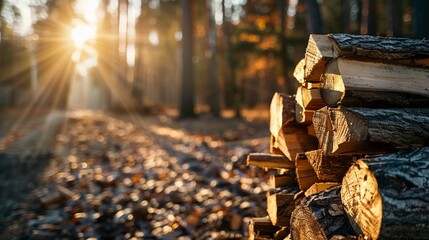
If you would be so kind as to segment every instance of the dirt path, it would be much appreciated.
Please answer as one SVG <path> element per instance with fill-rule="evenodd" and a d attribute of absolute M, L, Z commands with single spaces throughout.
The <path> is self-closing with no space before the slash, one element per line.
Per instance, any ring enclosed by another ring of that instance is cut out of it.
<path fill-rule="evenodd" d="M 236 120 L 218 120 L 207 118 L 197 121 L 193 120 L 176 122 L 164 116 L 143 118 L 128 116 L 119 116 L 93 112 L 75 112 L 68 113 L 60 134 L 56 138 L 51 157 L 45 160 L 47 166 L 40 170 L 42 184 L 33 191 L 29 200 L 15 206 L 9 217 L 9 225 L 3 234 L 3 238 L 16 239 L 76 239 L 80 238 L 107 239 L 179 239 L 202 239 L 215 238 L 220 235 L 231 238 L 244 236 L 246 229 L 245 218 L 265 215 L 265 200 L 260 198 L 268 188 L 264 180 L 265 172 L 245 166 L 245 158 L 248 153 L 266 151 L 268 145 L 267 122 L 250 123 Z M 50 117 L 52 123 L 59 122 L 60 116 Z M 29 168 L 23 172 L 32 172 Z"/>

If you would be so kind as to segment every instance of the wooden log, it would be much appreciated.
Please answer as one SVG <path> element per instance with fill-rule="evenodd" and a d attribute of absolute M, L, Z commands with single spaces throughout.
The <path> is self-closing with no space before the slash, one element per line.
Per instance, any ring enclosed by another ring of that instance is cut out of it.
<path fill-rule="evenodd" d="M 388 38 L 362 35 L 340 34 L 332 34 L 328 37 L 333 40 L 334 55 L 335 57 L 342 56 L 352 56 L 365 57 L 389 60 L 390 61 L 408 59 L 427 59 L 429 56 L 429 40 L 424 40 L 401 38 Z"/>
<path fill-rule="evenodd" d="M 303 108 L 307 110 L 317 110 L 325 106 L 326 106 L 323 100 L 322 99 L 319 89 L 308 89 L 304 87 L 300 86 L 299 88 L 298 86 L 297 92 L 295 98 L 296 102 L 297 102 L 301 103 Z"/>
<path fill-rule="evenodd" d="M 270 168 L 279 169 L 284 168 L 289 169 L 293 169 L 295 168 L 295 164 L 287 159 L 284 155 L 275 154 L 259 153 L 250 153 L 247 157 L 247 166 L 254 166 L 264 168 Z"/>
<path fill-rule="evenodd" d="M 305 153 L 306 156 L 309 162 L 312 166 L 316 174 L 317 178 L 322 181 L 333 182 L 341 182 L 344 176 L 350 167 L 356 160 L 356 156 L 351 155 L 337 156 L 324 156 L 322 149 L 317 150 L 309 151 Z"/>
<path fill-rule="evenodd" d="M 345 213 L 344 212 L 340 196 L 340 186 L 334 187 L 316 194 L 305 197 L 292 213 L 291 220 L 291 231 L 292 239 L 300 240 L 301 239 L 306 240 L 308 239 L 317 240 L 321 239 L 326 240 L 336 235 L 345 236 L 351 236 L 355 235 L 352 229 Z"/>
<path fill-rule="evenodd" d="M 315 183 L 319 181 L 315 172 L 312 166 L 307 159 L 304 153 L 300 153 L 296 155 L 295 166 L 296 164 L 296 176 L 299 187 L 302 191 L 305 191 Z"/>
<path fill-rule="evenodd" d="M 248 234 L 249 236 L 249 240 L 255 240 L 272 239 L 275 234 L 279 229 L 280 231 L 280 227 L 274 226 L 271 222 L 268 216 L 266 217 L 252 218 L 250 219 L 248 228 L 249 232 Z"/>
<path fill-rule="evenodd" d="M 314 113 L 313 118 L 312 120 L 315 133 L 316 136 L 318 140 L 318 145 L 320 149 L 322 149 L 323 153 L 328 153 L 332 151 L 333 132 L 333 128 L 331 120 L 329 116 L 329 108 L 325 107 L 318 110 Z"/>
<path fill-rule="evenodd" d="M 340 105 L 347 107 L 355 107 L 378 108 L 423 108 L 429 106 L 429 97 L 414 94 L 395 92 L 376 92 L 372 91 L 350 90 L 345 90 L 344 95 L 338 98 L 339 94 L 334 91 L 327 90 L 322 88 L 320 91 L 322 98 L 326 104 L 330 107 L 334 107 Z"/>
<path fill-rule="evenodd" d="M 354 229 L 358 234 L 363 234 L 370 239 L 426 239 L 429 235 L 429 192 L 428 188 L 429 184 L 429 147 L 425 147 L 412 150 L 405 150 L 385 155 L 376 156 L 359 160 L 351 167 L 344 178 L 342 183 L 341 198 L 347 213 Z"/>
<path fill-rule="evenodd" d="M 315 111 L 313 110 L 308 110 L 303 107 L 301 103 L 297 102 L 295 106 L 295 119 L 297 123 L 304 124 L 308 125 L 312 123 L 312 118 L 314 114 Z"/>
<path fill-rule="evenodd" d="M 276 147 L 276 140 L 274 136 L 272 135 L 270 135 L 270 141 L 269 152 L 272 154 L 283 154 L 283 152 L 279 149 Z"/>
<path fill-rule="evenodd" d="M 344 97 L 346 90 L 377 91 L 378 92 L 401 92 L 429 96 L 428 79 L 429 73 L 429 69 L 425 68 L 411 68 L 407 66 L 396 65 L 387 63 L 366 62 L 340 58 L 332 61 L 327 66 L 325 71 L 321 77 L 322 84 L 321 89 L 322 98 L 327 105 L 332 106 L 340 103 Z"/>
<path fill-rule="evenodd" d="M 286 124 L 293 121 L 295 117 L 295 100 L 292 96 L 276 92 L 273 96 L 270 106 L 270 131 L 276 140 L 279 134 L 283 128 Z"/>
<path fill-rule="evenodd" d="M 282 131 L 280 131 L 276 140 L 274 147 L 280 149 L 282 152 L 289 160 L 294 161 L 296 154 L 303 152 L 312 150 L 317 149 L 317 138 L 308 134 L 306 126 L 297 124 L 293 122 L 284 127 Z"/>
<path fill-rule="evenodd" d="M 338 182 L 317 182 L 319 183 L 315 183 L 309 188 L 305 191 L 305 196 L 307 196 L 321 192 L 329 188 L 340 185 L 342 183 Z"/>
<path fill-rule="evenodd" d="M 293 75 L 297 81 L 301 84 L 304 84 L 304 75 L 305 59 L 301 59 L 296 66 L 294 70 Z"/>
<path fill-rule="evenodd" d="M 290 226 L 290 217 L 295 207 L 295 196 L 300 190 L 296 187 L 284 187 L 279 190 L 273 191 L 267 193 L 267 211 L 271 221 L 273 225 L 278 226 Z"/>
<path fill-rule="evenodd" d="M 415 145 L 424 144 L 429 142 L 429 109 L 424 108 L 388 109 L 350 108 L 340 107 L 336 108 L 330 108 L 329 111 L 316 111 L 322 114 L 314 114 L 313 122 L 315 126 L 316 135 L 319 136 L 333 135 L 326 141 L 319 142 L 325 155 L 348 154 L 370 154 L 381 153 L 393 150 L 393 147 L 410 146 Z M 322 118 L 329 118 L 332 125 L 332 131 L 316 127 L 316 123 L 325 120 Z M 327 114 L 319 120 L 314 120 L 318 117 Z"/>
<path fill-rule="evenodd" d="M 308 43 L 305 55 L 305 59 L 304 78 L 306 82 L 320 82 L 320 78 L 323 73 L 325 68 L 325 64 L 333 58 L 335 57 L 332 46 L 332 40 L 326 35 L 321 35 L 311 34 Z"/>
<path fill-rule="evenodd" d="M 269 182 L 269 186 L 272 188 L 276 188 L 290 186 L 295 185 L 297 184 L 296 179 L 296 173 L 291 171 L 284 174 L 282 174 L 270 175 Z"/>

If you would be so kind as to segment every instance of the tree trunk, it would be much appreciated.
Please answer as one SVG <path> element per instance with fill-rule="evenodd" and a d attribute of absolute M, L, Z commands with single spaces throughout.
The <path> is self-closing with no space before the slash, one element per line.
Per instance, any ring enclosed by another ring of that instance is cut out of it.
<path fill-rule="evenodd" d="M 305 1 L 307 8 L 308 12 L 307 13 L 307 28 L 309 33 L 314 34 L 319 34 L 323 33 L 323 24 L 319 5 L 317 1 L 318 0 L 307 0 Z"/>
<path fill-rule="evenodd" d="M 214 21 L 214 12 L 211 5 L 213 1 L 206 0 L 205 3 L 207 9 L 208 17 L 208 29 L 209 34 L 208 39 L 210 51 L 210 67 L 209 65 L 210 71 L 209 77 L 210 85 L 210 96 L 209 100 L 210 104 L 210 111 L 214 117 L 220 117 L 220 110 L 219 86 L 217 74 L 217 42 L 216 25 Z"/>
<path fill-rule="evenodd" d="M 427 24 L 427 15 L 429 7 L 429 1 L 415 0 L 412 1 L 413 7 L 413 37 L 419 39 L 428 39 L 429 37 L 429 24 Z"/>
<path fill-rule="evenodd" d="M 386 35 L 389 37 L 401 37 L 402 35 L 402 14 L 403 14 L 401 5 L 403 1 L 399 0 L 387 0 L 387 21 L 386 19 L 387 27 L 387 31 Z"/>
<path fill-rule="evenodd" d="M 336 235 L 348 236 L 349 235 L 355 235 L 348 221 L 341 202 L 340 192 L 341 188 L 339 187 L 334 187 L 327 190 L 305 197 L 292 213 L 291 220 L 291 231 L 292 239 L 300 240 L 301 239 L 305 240 L 308 239 L 317 240 L 321 239 L 326 240 Z"/>
<path fill-rule="evenodd" d="M 341 192 L 341 199 L 354 229 L 359 234 L 363 234 L 372 239 L 427 239 L 429 233 L 429 192 L 427 187 L 429 184 L 429 147 L 425 147 L 419 149 L 402 151 L 390 154 L 361 159 L 356 162 L 349 170 L 343 180 L 343 186 Z"/>
<path fill-rule="evenodd" d="M 361 30 L 361 34 L 368 35 L 375 35 L 377 34 L 376 9 L 376 4 L 377 2 L 373 0 L 363 0 L 362 3 L 362 15 Z"/>
<path fill-rule="evenodd" d="M 193 20 L 192 7 L 193 1 L 189 0 L 181 0 L 182 14 L 182 42 L 183 46 L 182 65 L 182 84 L 180 102 L 180 118 L 187 118 L 195 116 L 194 107 L 194 88 L 193 69 L 192 65 L 193 49 Z"/>

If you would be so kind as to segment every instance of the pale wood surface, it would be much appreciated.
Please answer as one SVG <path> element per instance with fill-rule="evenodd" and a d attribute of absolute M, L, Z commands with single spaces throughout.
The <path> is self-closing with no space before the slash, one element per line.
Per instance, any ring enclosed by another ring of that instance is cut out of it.
<path fill-rule="evenodd" d="M 429 156 L 429 146 L 412 150 L 406 150 L 384 155 L 365 158 L 357 161 L 350 169 L 347 173 L 342 183 L 341 198 L 346 211 L 350 218 L 353 227 L 357 233 L 362 233 L 372 239 L 426 239 L 429 234 Z"/>
<path fill-rule="evenodd" d="M 320 183 L 315 183 L 309 188 L 305 191 L 305 196 L 307 196 L 318 193 L 324 191 L 329 188 L 340 185 L 342 183 L 338 182 L 318 182 Z"/>
<path fill-rule="evenodd" d="M 247 166 L 254 166 L 264 168 L 275 168 L 280 169 L 278 168 L 294 169 L 295 167 L 294 163 L 290 161 L 283 155 L 276 154 L 262 153 L 250 153 L 247 157 Z"/>
<path fill-rule="evenodd" d="M 299 187 L 302 191 L 305 191 L 315 183 L 319 181 L 315 172 L 312 166 L 307 159 L 304 153 L 299 153 L 301 154 L 297 154 L 295 162 L 296 168 L 296 174 L 297 180 Z"/>
<path fill-rule="evenodd" d="M 271 194 L 267 194 L 267 211 L 271 221 L 273 225 L 278 226 L 290 226 L 290 217 L 295 207 L 295 203 L 294 199 L 295 195 L 299 192 L 299 189 L 295 187 L 284 187 L 279 191 L 275 193 Z"/>

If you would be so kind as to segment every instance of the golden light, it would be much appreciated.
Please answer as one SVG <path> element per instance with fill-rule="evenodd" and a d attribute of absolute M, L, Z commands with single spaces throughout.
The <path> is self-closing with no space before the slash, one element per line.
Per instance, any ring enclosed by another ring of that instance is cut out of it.
<path fill-rule="evenodd" d="M 81 48 L 85 45 L 84 44 L 91 40 L 95 39 L 96 34 L 96 30 L 95 26 L 82 23 L 78 23 L 76 27 L 72 30 L 71 35 L 71 37 L 76 47 Z"/>

